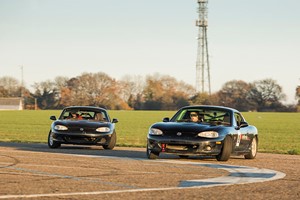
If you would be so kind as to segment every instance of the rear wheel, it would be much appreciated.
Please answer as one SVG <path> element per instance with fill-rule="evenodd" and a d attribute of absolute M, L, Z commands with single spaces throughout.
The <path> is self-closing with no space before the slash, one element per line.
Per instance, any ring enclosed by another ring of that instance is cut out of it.
<path fill-rule="evenodd" d="M 51 129 L 48 136 L 48 147 L 51 148 L 58 148 L 62 145 L 59 143 L 60 142 L 54 141 L 53 136 L 54 135 L 51 131 Z"/>
<path fill-rule="evenodd" d="M 150 159 L 157 159 L 159 157 L 159 153 L 157 152 L 153 152 L 148 148 L 148 144 L 147 146 L 147 152 L 146 150 L 147 158 Z"/>
<path fill-rule="evenodd" d="M 245 155 L 244 154 L 245 159 L 254 159 L 256 156 L 258 147 L 257 143 L 258 145 L 257 139 L 255 136 L 252 140 L 251 145 L 251 149 L 249 153 Z"/>
<path fill-rule="evenodd" d="M 103 148 L 106 149 L 112 150 L 115 146 L 116 144 L 116 138 L 117 140 L 116 132 L 114 132 L 111 137 L 110 141 L 108 145 L 103 145 Z"/>
<path fill-rule="evenodd" d="M 231 137 L 227 136 L 224 140 L 223 142 L 223 146 L 221 151 L 219 155 L 216 156 L 216 159 L 219 161 L 227 161 L 229 158 L 231 154 L 232 150 L 232 141 Z"/>

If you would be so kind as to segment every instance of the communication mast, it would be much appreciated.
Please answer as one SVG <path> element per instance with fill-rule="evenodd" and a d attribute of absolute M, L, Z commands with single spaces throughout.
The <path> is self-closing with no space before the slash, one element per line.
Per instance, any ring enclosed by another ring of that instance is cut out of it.
<path fill-rule="evenodd" d="M 197 36 L 198 44 L 197 56 L 196 67 L 196 88 L 197 92 L 203 92 L 207 91 L 205 86 L 208 85 L 208 93 L 211 94 L 210 72 L 209 61 L 208 51 L 207 34 L 207 25 L 208 27 L 207 18 L 207 8 L 208 0 L 198 0 L 199 7 L 198 8 L 199 17 L 196 21 L 196 26 L 198 26 L 198 38 Z"/>

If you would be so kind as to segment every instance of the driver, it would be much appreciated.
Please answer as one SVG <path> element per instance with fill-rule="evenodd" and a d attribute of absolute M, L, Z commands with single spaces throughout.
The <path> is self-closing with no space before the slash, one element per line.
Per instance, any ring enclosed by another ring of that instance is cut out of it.
<path fill-rule="evenodd" d="M 192 122 L 202 122 L 202 118 L 200 117 L 199 116 L 197 112 L 191 112 L 190 114 L 190 118 Z"/>

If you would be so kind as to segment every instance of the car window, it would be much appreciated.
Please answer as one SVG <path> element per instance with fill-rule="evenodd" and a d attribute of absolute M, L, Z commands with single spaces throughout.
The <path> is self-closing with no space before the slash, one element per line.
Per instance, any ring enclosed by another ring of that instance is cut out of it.
<path fill-rule="evenodd" d="M 68 119 L 72 117 L 72 115 L 70 111 L 66 111 L 62 113 L 60 117 L 60 119 Z M 74 110 L 74 112 L 75 112 L 75 111 Z"/>
<path fill-rule="evenodd" d="M 70 110 L 64 110 L 60 117 L 61 120 L 96 120 L 97 118 L 97 121 L 108 121 L 108 117 L 106 113 L 107 112 L 101 111 L 83 110 L 68 109 Z M 99 117 L 101 116 L 102 116 L 100 120 Z"/>
<path fill-rule="evenodd" d="M 216 124 L 225 125 L 230 125 L 232 124 L 231 119 L 231 113 L 225 110 L 211 109 L 207 108 L 203 108 L 199 109 L 194 108 L 192 109 L 186 109 L 182 110 L 178 113 L 171 119 L 171 121 L 182 122 L 192 122 L 191 117 L 193 114 L 197 114 L 199 121 L 196 122 L 210 123 L 214 123 L 219 122 Z"/>
<path fill-rule="evenodd" d="M 83 111 L 79 111 L 78 113 L 81 118 L 85 120 L 89 120 L 93 119 L 94 113 L 96 112 L 81 110 Z"/>
<path fill-rule="evenodd" d="M 243 117 L 240 113 L 234 113 L 234 116 L 238 127 L 241 123 L 242 122 L 244 122 L 245 121 Z"/>
<path fill-rule="evenodd" d="M 107 122 L 108 120 L 107 116 L 105 112 L 95 112 L 94 115 L 93 120 L 98 121 Z"/>

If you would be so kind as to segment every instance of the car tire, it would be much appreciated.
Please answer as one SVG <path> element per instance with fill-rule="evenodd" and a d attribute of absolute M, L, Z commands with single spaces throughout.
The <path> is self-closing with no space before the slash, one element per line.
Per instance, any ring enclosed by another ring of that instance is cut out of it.
<path fill-rule="evenodd" d="M 53 138 L 53 134 L 50 130 L 48 137 L 48 147 L 51 148 L 58 148 L 62 145 L 58 142 L 56 140 L 55 142 Z"/>
<path fill-rule="evenodd" d="M 147 152 L 146 150 L 147 158 L 150 159 L 157 159 L 159 157 L 159 153 L 157 152 L 153 152 L 148 148 L 148 144 L 147 146 Z"/>
<path fill-rule="evenodd" d="M 117 132 L 114 132 L 111 137 L 110 141 L 108 145 L 103 145 L 103 148 L 109 150 L 111 150 L 115 147 L 117 138 L 116 133 Z"/>
<path fill-rule="evenodd" d="M 216 159 L 219 161 L 227 161 L 230 157 L 232 150 L 232 138 L 228 136 L 226 137 L 225 138 L 223 142 L 223 146 L 219 155 L 216 156 Z"/>
<path fill-rule="evenodd" d="M 249 153 L 245 155 L 244 154 L 245 159 L 254 159 L 256 156 L 258 148 L 258 142 L 256 137 L 255 136 L 252 140 L 251 145 L 251 149 Z"/>

